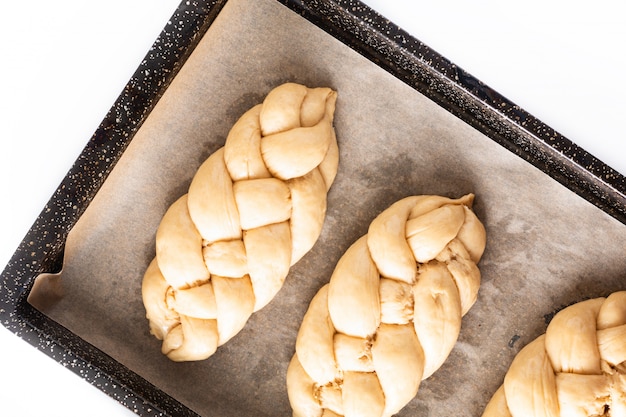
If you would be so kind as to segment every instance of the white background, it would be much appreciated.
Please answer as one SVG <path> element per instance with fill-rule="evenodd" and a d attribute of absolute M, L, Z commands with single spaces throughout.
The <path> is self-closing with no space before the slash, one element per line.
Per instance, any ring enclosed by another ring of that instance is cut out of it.
<path fill-rule="evenodd" d="M 0 26 L 0 194 L 0 269 L 4 267 L 20 242 L 178 5 L 178 0 L 113 0 L 97 2 L 32 0 L 28 2 L 1 2 L 0 10 L 4 22 Z M 403 0 L 369 0 L 365 2 L 432 48 L 620 172 L 626 174 L 626 134 L 622 124 L 626 109 L 626 84 L 623 79 L 626 62 L 626 19 L 618 0 L 593 2 L 529 0 L 519 3 L 484 0 L 473 1 L 451 0 L 420 4 Z M 132 413 L 0 326 L 0 415 L 21 416 L 124 416 Z"/>

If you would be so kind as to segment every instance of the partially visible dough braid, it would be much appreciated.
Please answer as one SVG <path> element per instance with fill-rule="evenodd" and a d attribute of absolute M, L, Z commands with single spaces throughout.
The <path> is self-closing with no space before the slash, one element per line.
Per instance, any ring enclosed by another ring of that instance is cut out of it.
<path fill-rule="evenodd" d="M 296 352 L 291 361 L 287 373 L 287 388 L 294 417 L 343 416 L 377 417 L 394 415 L 417 394 L 420 381 L 428 377 L 442 365 L 458 338 L 462 317 L 475 302 L 480 282 L 480 273 L 477 264 L 483 253 L 486 241 L 485 229 L 471 209 L 474 196 L 469 194 L 456 200 L 438 196 L 414 196 L 400 200 L 384 211 L 371 224 L 367 234 L 356 241 L 340 259 L 328 283 L 314 297 L 304 317 L 296 341 Z"/>
<path fill-rule="evenodd" d="M 603 298 L 590 299 L 570 306 L 555 314 L 545 333 L 527 345 L 517 354 L 505 376 L 503 385 L 497 390 L 483 413 L 483 417 L 548 417 L 626 416 L 626 291 L 620 291 Z"/>
<path fill-rule="evenodd" d="M 273 88 L 262 103 L 247 111 L 231 129 L 224 146 L 211 155 L 200 167 L 192 180 L 188 192 L 170 206 L 159 225 L 156 235 L 156 256 L 145 273 L 141 290 L 152 334 L 163 342 L 161 351 L 174 361 L 202 360 L 213 354 L 217 348 L 240 331 L 252 313 L 264 307 L 280 289 L 291 266 L 310 250 L 320 234 L 326 211 L 327 193 L 336 175 L 338 164 L 338 149 L 333 126 L 336 92 L 328 88 L 309 88 L 292 82 Z"/>

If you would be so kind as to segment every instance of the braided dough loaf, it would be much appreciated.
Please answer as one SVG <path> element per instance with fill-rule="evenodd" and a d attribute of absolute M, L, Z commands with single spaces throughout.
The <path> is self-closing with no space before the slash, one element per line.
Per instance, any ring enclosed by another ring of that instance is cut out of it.
<path fill-rule="evenodd" d="M 505 376 L 503 385 L 497 390 L 483 413 L 483 417 L 549 417 L 626 416 L 626 308 L 626 291 L 612 293 L 606 298 L 597 298 L 577 303 L 562 310 L 554 316 L 545 333 L 527 345 L 517 354 Z"/>
<path fill-rule="evenodd" d="M 174 361 L 204 360 L 241 330 L 252 313 L 264 307 L 280 289 L 291 266 L 310 250 L 320 234 L 325 216 L 327 193 L 336 175 L 338 164 L 338 149 L 333 126 L 336 92 L 328 88 L 310 88 L 294 83 L 287 83 L 273 89 L 262 103 L 247 111 L 231 129 L 224 146 L 211 155 L 198 169 L 186 194 L 172 204 L 163 217 L 156 234 L 156 256 L 145 272 L 142 287 L 143 300 L 152 335 L 162 341 L 162 352 Z"/>
<path fill-rule="evenodd" d="M 296 341 L 296 352 L 288 366 L 287 387 L 294 417 L 342 416 L 377 417 L 394 415 L 417 394 L 420 381 L 431 375 L 444 362 L 457 340 L 463 316 L 475 302 L 480 282 L 480 273 L 477 264 L 483 253 L 486 241 L 485 229 L 471 209 L 474 196 L 469 194 L 456 200 L 438 196 L 414 196 L 400 200 L 384 211 L 371 224 L 367 234 L 356 241 L 340 259 L 328 284 L 322 287 L 313 299 L 304 317 Z"/>

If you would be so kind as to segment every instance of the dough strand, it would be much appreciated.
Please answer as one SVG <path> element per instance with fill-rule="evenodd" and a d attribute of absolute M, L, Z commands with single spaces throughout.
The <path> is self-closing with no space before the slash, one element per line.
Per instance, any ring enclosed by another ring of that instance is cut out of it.
<path fill-rule="evenodd" d="M 505 376 L 503 384 L 496 392 L 484 410 L 482 417 L 576 417 L 599 416 L 626 416 L 626 337 L 626 291 L 619 291 L 609 295 L 576 303 L 558 312 L 551 321 L 545 333 L 527 345 L 517 354 Z"/>
<path fill-rule="evenodd" d="M 162 219 L 156 234 L 156 256 L 146 271 L 142 283 L 142 296 L 152 335 L 162 341 L 162 353 L 174 361 L 190 361 L 206 359 L 242 329 L 252 313 L 266 306 L 281 288 L 291 266 L 309 251 L 320 235 L 326 213 L 327 195 L 337 172 L 339 155 L 333 123 L 337 93 L 329 88 L 310 88 L 294 83 L 285 83 L 270 91 L 263 102 L 243 114 L 231 129 L 224 146 L 209 156 L 196 172 L 186 193 L 172 205 Z"/>
<path fill-rule="evenodd" d="M 373 220 L 366 235 L 355 241 L 338 262 L 328 284 L 324 285 L 313 299 L 303 319 L 296 341 L 295 353 L 288 368 L 286 380 L 289 398 L 294 417 L 322 417 L 333 416 L 386 417 L 397 413 L 417 394 L 420 382 L 438 369 L 448 356 L 458 338 L 462 317 L 476 301 L 481 275 L 476 264 L 482 256 L 486 242 L 485 229 L 472 210 L 473 193 L 457 199 L 435 196 L 413 196 L 398 201 Z"/>

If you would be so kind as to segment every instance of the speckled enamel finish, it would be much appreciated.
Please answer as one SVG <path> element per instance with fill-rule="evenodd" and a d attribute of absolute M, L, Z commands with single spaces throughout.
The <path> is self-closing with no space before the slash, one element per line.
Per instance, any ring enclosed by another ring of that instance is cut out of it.
<path fill-rule="evenodd" d="M 222 8 L 224 1 L 183 1 L 177 9 L 100 125 L 14 254 L 1 276 L 0 311 L 0 322 L 11 331 L 138 414 L 147 416 L 158 415 L 192 416 L 196 414 L 111 358 L 31 307 L 26 300 L 34 279 L 39 273 L 59 271 L 62 265 L 64 245 L 68 234 L 97 192 L 143 122 L 210 24 Z"/>
<path fill-rule="evenodd" d="M 34 309 L 25 301 L 34 279 L 39 273 L 59 271 L 61 267 L 65 241 L 69 232 L 95 195 L 145 119 L 198 41 L 217 16 L 227 0 L 217 1 L 183 1 L 53 196 L 50 200 L 2 273 L 0 300 L 0 323 L 141 416 L 163 415 L 190 416 L 196 414 L 111 358 Z M 346 44 L 455 115 L 620 221 L 626 224 L 626 179 L 555 131 L 361 3 L 354 0 L 302 0 L 298 1 L 278 0 L 283 4 Z"/>
<path fill-rule="evenodd" d="M 622 222 L 626 224 L 626 178 L 530 114 L 389 21 L 358 1 L 305 1 L 295 2 L 283 0 L 282 2 L 403 81 L 512 152 L 521 157 L 573 191 Z"/>

